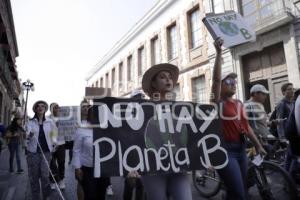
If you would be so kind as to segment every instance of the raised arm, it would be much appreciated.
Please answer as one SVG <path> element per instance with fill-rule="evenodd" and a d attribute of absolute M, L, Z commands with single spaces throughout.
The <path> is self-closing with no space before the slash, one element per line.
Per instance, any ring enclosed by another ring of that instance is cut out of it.
<path fill-rule="evenodd" d="M 222 52 L 222 47 L 223 41 L 221 38 L 217 38 L 214 43 L 214 44 L 216 51 L 216 55 L 215 62 L 213 70 L 212 81 L 212 86 L 211 91 L 210 102 L 215 103 L 219 102 L 220 98 L 221 88 L 221 72 L 222 56 L 221 58 Z"/>

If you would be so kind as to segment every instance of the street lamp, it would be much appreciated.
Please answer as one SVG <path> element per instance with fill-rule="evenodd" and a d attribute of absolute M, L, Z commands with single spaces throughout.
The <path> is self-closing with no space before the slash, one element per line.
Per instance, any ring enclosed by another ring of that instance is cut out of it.
<path fill-rule="evenodd" d="M 29 90 L 34 91 L 34 84 L 28 79 L 27 81 L 22 83 L 22 86 L 23 90 L 26 90 L 26 99 L 25 103 L 24 118 L 24 124 L 26 121 L 27 105 L 28 99 L 28 94 Z"/>

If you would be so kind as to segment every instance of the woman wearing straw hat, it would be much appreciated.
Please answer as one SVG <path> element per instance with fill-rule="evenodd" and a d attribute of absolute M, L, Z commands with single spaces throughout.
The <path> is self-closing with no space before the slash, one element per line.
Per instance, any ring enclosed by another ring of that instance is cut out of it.
<path fill-rule="evenodd" d="M 181 172 L 177 173 L 167 174 L 143 175 L 142 178 L 147 197 L 147 199 L 152 200 L 165 200 L 169 196 L 171 196 L 173 200 L 192 200 L 192 195 L 188 176 L 186 172 Z M 178 79 L 179 71 L 178 67 L 171 64 L 165 63 L 155 65 L 148 69 L 143 76 L 142 83 L 142 87 L 145 93 L 153 100 L 157 101 L 172 100 L 172 91 Z M 146 147 L 147 145 L 147 137 L 145 137 Z M 160 137 L 158 134 L 157 136 L 159 139 Z M 152 136 L 155 134 L 151 134 Z"/>
<path fill-rule="evenodd" d="M 27 148 L 27 152 L 28 174 L 30 182 L 32 195 L 32 199 L 36 200 L 40 200 L 40 185 L 39 180 L 41 180 L 42 195 L 44 200 L 48 197 L 50 193 L 49 170 L 49 164 L 51 156 L 51 152 L 53 152 L 56 142 L 57 132 L 57 128 L 54 122 L 50 119 L 46 119 L 45 114 L 48 109 L 48 104 L 44 101 L 41 100 L 34 103 L 33 108 L 34 116 L 27 124 L 26 133 L 28 141 Z"/>

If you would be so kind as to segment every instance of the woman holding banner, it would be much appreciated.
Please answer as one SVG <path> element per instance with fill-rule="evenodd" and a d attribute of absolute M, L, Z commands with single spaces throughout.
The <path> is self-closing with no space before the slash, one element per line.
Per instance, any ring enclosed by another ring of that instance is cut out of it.
<path fill-rule="evenodd" d="M 147 199 L 152 200 L 166 200 L 170 196 L 174 200 L 192 200 L 192 195 L 188 176 L 186 172 L 178 172 L 180 173 L 162 174 L 151 174 L 143 175 L 142 179 L 147 197 Z M 152 100 L 156 101 L 173 100 L 172 93 L 174 86 L 177 82 L 179 74 L 179 70 L 178 67 L 171 64 L 165 63 L 155 65 L 148 69 L 143 76 L 142 83 L 142 87 L 144 91 Z M 140 176 L 136 173 L 132 173 L 133 176 Z M 147 141 L 145 141 L 146 145 L 147 147 Z M 158 134 L 156 137 L 160 137 Z M 153 136 L 154 134 L 150 134 Z"/>
<path fill-rule="evenodd" d="M 89 110 L 90 106 L 87 101 L 83 100 L 81 104 L 81 123 L 76 131 L 75 135 L 73 151 L 73 159 L 72 161 L 75 168 L 75 176 L 78 181 L 78 183 L 82 186 L 85 200 L 105 200 L 106 190 L 111 181 L 106 177 L 94 178 L 93 167 L 93 129 L 89 127 L 91 119 L 91 115 L 89 114 Z"/>
<path fill-rule="evenodd" d="M 225 184 L 227 191 L 226 199 L 244 200 L 247 199 L 247 189 L 246 185 L 247 167 L 246 142 L 245 137 L 248 137 L 254 145 L 258 153 L 266 155 L 266 153 L 262 146 L 256 137 L 247 120 L 243 104 L 238 100 L 233 98 L 236 92 L 236 83 L 237 74 L 233 73 L 221 73 L 221 60 L 223 39 L 217 38 L 214 44 L 216 51 L 216 58 L 213 73 L 212 91 L 211 98 L 211 102 L 219 105 L 219 109 L 222 125 L 224 144 L 228 154 L 228 165 L 224 168 L 218 171 Z"/>

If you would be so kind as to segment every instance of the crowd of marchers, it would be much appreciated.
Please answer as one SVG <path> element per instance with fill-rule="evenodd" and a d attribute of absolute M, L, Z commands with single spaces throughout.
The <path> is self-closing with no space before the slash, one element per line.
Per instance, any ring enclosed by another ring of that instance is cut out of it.
<path fill-rule="evenodd" d="M 111 189 L 110 184 L 117 199 L 129 200 L 135 195 L 135 199 L 164 200 L 171 198 L 175 200 L 192 200 L 191 185 L 188 172 L 183 170 L 176 173 L 162 174 L 141 174 L 137 171 L 133 171 L 118 180 L 124 182 L 123 192 L 118 194 L 120 190 L 115 189 L 113 178 L 107 177 L 95 178 L 93 172 L 93 130 L 87 126 L 93 119 L 90 103 L 84 99 L 80 104 L 80 117 L 81 122 L 77 127 L 73 137 L 66 140 L 63 134 L 59 130 L 59 103 L 51 103 L 49 107 L 47 102 L 41 100 L 34 103 L 33 107 L 34 117 L 23 122 L 22 116 L 16 114 L 7 128 L 0 124 L 0 132 L 8 147 L 10 155 L 9 160 L 9 173 L 15 173 L 14 161 L 16 157 L 17 171 L 18 175 L 24 172 L 20 157 L 22 145 L 26 144 L 26 158 L 28 169 L 28 176 L 33 200 L 48 199 L 52 190 L 62 191 L 67 187 L 65 181 L 66 151 L 69 151 L 69 163 L 74 170 L 74 174 L 77 181 L 77 196 L 79 200 L 94 200 L 105 199 L 107 194 Z M 266 138 L 272 137 L 277 138 L 281 141 L 286 141 L 287 146 L 284 167 L 297 184 L 300 179 L 300 165 L 299 161 L 300 151 L 300 90 L 295 90 L 292 83 L 284 83 L 281 88 L 283 98 L 276 106 L 271 115 L 267 114 L 263 106 L 270 92 L 263 85 L 255 84 L 250 89 L 250 98 L 245 103 L 235 98 L 237 87 L 237 73 L 222 73 L 222 48 L 223 40 L 219 38 L 214 41 L 216 55 L 212 78 L 211 103 L 219 105 L 219 112 L 225 118 L 220 118 L 223 132 L 221 134 L 224 145 L 228 155 L 228 163 L 224 168 L 217 170 L 226 187 L 226 199 L 248 199 L 248 194 L 246 183 L 248 160 L 246 152 L 247 140 L 252 143 L 258 154 L 265 155 L 269 154 L 269 145 Z M 161 63 L 151 67 L 144 73 L 142 81 L 142 90 L 132 91 L 131 98 L 136 99 L 142 99 L 147 95 L 150 100 L 161 101 L 172 100 L 176 97 L 171 95 L 178 80 L 179 72 L 179 67 L 166 63 Z M 45 115 L 49 109 L 51 115 Z"/>

